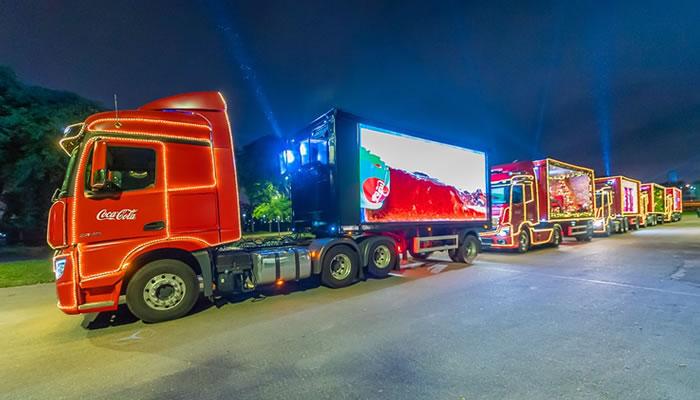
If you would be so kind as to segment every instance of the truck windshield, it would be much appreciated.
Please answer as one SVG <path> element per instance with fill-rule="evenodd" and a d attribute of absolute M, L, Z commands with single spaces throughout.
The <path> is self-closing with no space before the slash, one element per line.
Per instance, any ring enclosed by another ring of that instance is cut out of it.
<path fill-rule="evenodd" d="M 79 150 L 80 147 L 76 147 L 72 150 L 64 178 L 58 196 L 59 198 L 68 196 L 70 192 L 72 177 L 76 166 Z"/>
<path fill-rule="evenodd" d="M 505 204 L 509 202 L 509 192 L 510 186 L 495 186 L 491 188 L 491 201 L 493 205 L 498 205 Z"/>

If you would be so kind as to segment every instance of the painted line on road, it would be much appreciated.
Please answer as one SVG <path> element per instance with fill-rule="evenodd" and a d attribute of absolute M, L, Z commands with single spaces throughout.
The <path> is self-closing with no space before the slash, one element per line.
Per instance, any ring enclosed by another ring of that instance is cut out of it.
<path fill-rule="evenodd" d="M 601 280 L 581 278 L 566 276 L 549 274 L 527 271 L 517 270 L 499 267 L 488 267 L 489 269 L 498 270 L 504 272 L 508 272 L 542 276 L 567 280 L 596 284 L 620 287 L 635 289 L 652 291 L 666 294 L 670 294 L 688 296 L 700 298 L 700 293 L 694 293 L 664 289 L 649 287 L 617 282 Z"/>

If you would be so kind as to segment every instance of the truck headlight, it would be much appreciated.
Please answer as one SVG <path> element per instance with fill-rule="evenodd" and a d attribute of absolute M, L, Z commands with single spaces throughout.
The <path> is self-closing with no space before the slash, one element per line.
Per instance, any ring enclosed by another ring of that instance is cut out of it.
<path fill-rule="evenodd" d="M 61 278 L 64 272 L 66 263 L 66 258 L 61 258 L 63 259 L 56 259 L 54 262 L 54 267 L 55 279 L 58 280 Z"/>

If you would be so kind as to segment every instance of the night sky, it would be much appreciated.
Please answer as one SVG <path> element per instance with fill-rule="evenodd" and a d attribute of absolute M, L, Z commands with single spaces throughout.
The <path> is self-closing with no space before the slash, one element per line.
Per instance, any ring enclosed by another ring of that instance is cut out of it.
<path fill-rule="evenodd" d="M 203 2 L 111 1 L 0 1 L 0 63 L 9 65 L 28 83 L 75 92 L 111 107 L 113 93 L 118 93 L 121 108 L 135 107 L 155 98 L 187 91 L 221 90 L 228 98 L 236 142 L 241 145 L 265 134 L 291 134 L 334 105 L 363 116 L 422 133 L 430 138 L 489 151 L 492 163 L 549 156 L 592 167 L 603 176 L 607 158 L 612 173 L 629 175 L 644 180 L 666 181 L 669 170 L 676 170 L 681 180 L 700 179 L 700 3 L 696 1 L 534 2 L 398 1 L 252 1 L 225 3 L 210 0 Z"/>

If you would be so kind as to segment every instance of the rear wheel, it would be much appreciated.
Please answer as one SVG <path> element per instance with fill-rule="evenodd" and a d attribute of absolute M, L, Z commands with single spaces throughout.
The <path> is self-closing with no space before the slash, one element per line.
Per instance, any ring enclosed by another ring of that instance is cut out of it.
<path fill-rule="evenodd" d="M 639 218 L 636 218 L 635 217 L 634 222 L 631 226 L 632 229 L 635 230 L 639 230 L 640 228 L 640 222 Z"/>
<path fill-rule="evenodd" d="M 472 235 L 467 235 L 462 242 L 454 252 L 454 257 L 453 261 L 468 264 L 472 264 L 476 258 L 479 252 L 480 248 L 480 243 L 479 239 Z"/>
<path fill-rule="evenodd" d="M 523 229 L 520 234 L 518 238 L 518 245 L 517 249 L 516 249 L 518 253 L 524 253 L 528 251 L 530 247 L 531 244 L 529 232 L 528 233 L 527 229 Z"/>
<path fill-rule="evenodd" d="M 126 293 L 126 300 L 129 310 L 137 317 L 146 322 L 160 322 L 179 318 L 187 314 L 197 301 L 199 294 L 199 286 L 196 275 L 190 266 L 180 260 L 165 259 L 150 262 L 137 271 L 129 282 Z"/>
<path fill-rule="evenodd" d="M 387 276 L 395 264 L 397 259 L 396 246 L 395 242 L 391 239 L 387 238 L 383 238 L 374 242 L 370 247 L 369 252 L 369 258 L 367 268 L 368 272 L 373 276 L 378 278 L 382 278 Z"/>
<path fill-rule="evenodd" d="M 613 231 L 613 221 L 611 221 L 606 225 L 606 229 L 604 235 L 606 237 L 612 236 L 611 235 Z"/>
<path fill-rule="evenodd" d="M 321 275 L 321 283 L 328 287 L 335 288 L 339 288 L 347 286 L 354 282 L 359 269 L 358 255 L 353 249 L 348 246 L 342 245 L 338 245 L 328 250 L 323 259 Z"/>

